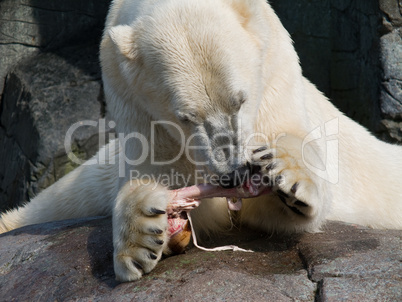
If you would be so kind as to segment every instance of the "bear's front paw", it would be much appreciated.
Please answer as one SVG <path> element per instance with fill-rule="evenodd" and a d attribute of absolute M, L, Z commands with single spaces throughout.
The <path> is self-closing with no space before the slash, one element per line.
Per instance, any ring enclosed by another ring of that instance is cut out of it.
<path fill-rule="evenodd" d="M 114 260 L 114 268 L 117 280 L 122 281 L 131 281 L 139 279 L 144 274 L 148 273 L 155 267 L 167 245 L 168 239 L 167 229 L 168 225 L 166 210 L 169 197 L 167 189 L 154 183 L 150 183 L 143 185 L 133 184 L 126 184 L 121 190 L 117 199 L 114 211 L 113 222 Z"/>
<path fill-rule="evenodd" d="M 278 202 L 282 204 L 284 210 L 290 216 L 301 221 L 305 219 L 309 220 L 316 217 L 320 208 L 317 187 L 312 178 L 307 168 L 303 163 L 300 153 L 294 150 L 285 149 L 281 147 L 271 148 L 264 146 L 254 150 L 252 157 L 253 164 L 261 167 L 262 180 L 264 184 L 272 186 L 272 191 L 276 193 Z"/>

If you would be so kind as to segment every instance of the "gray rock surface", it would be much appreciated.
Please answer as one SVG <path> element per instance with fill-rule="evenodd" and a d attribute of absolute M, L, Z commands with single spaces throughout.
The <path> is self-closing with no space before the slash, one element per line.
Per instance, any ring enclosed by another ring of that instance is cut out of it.
<path fill-rule="evenodd" d="M 327 225 L 323 233 L 286 236 L 273 236 L 245 230 L 242 234 L 235 232 L 222 238 L 209 241 L 206 245 L 236 244 L 255 251 L 254 253 L 232 252 L 206 252 L 190 247 L 185 254 L 170 257 L 160 261 L 155 270 L 138 281 L 129 283 L 118 283 L 114 278 L 112 259 L 111 222 L 109 218 L 91 218 L 85 219 L 56 222 L 26 227 L 0 235 L 0 301 L 214 301 L 398 301 L 402 300 L 401 275 L 401 241 L 402 231 L 380 231 L 332 222 Z"/>

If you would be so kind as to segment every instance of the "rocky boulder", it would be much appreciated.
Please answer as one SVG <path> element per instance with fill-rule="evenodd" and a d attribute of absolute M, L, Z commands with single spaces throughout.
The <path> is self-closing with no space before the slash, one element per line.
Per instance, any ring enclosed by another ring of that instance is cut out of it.
<path fill-rule="evenodd" d="M 402 143 L 402 5 L 401 1 L 393 0 L 381 0 L 380 7 L 383 14 L 382 20 L 380 44 L 381 48 L 380 59 L 382 69 L 381 84 L 380 105 L 383 117 L 382 122 L 384 133 L 384 137 L 397 142 Z"/>
<path fill-rule="evenodd" d="M 100 72 L 96 53 L 98 48 L 97 43 L 90 42 L 88 44 L 65 48 L 55 53 L 43 53 L 32 59 L 25 59 L 9 73 L 6 80 L 2 101 L 0 105 L 0 159 L 0 211 L 11 208 L 29 199 L 76 167 L 83 160 L 95 154 L 99 148 L 107 141 L 106 128 L 102 128 L 100 119 L 105 116 Z M 73 161 L 67 156 L 73 154 L 78 160 Z M 66 149 L 65 144 L 72 149 Z"/>
<path fill-rule="evenodd" d="M 26 227 L 0 235 L 0 301 L 7 301 L 215 301 L 402 301 L 401 274 L 401 231 L 381 231 L 333 222 L 327 224 L 322 233 L 286 236 L 270 235 L 245 230 L 230 233 L 223 238 L 208 241 L 205 245 L 212 246 L 227 244 L 235 244 L 254 251 L 253 253 L 237 252 L 205 252 L 191 246 L 185 253 L 162 260 L 152 272 L 136 282 L 122 283 L 115 281 L 113 267 L 111 220 L 107 218 L 90 218 L 78 220 L 62 221 Z"/>

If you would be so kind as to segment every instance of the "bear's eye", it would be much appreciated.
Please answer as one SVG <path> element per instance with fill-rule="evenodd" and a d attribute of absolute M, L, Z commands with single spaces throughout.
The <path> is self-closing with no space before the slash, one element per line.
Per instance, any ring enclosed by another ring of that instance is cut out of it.
<path fill-rule="evenodd" d="M 190 122 L 190 120 L 188 116 L 186 115 L 182 117 L 181 120 L 182 122 L 186 123 Z"/>
<path fill-rule="evenodd" d="M 196 115 L 193 113 L 179 113 L 178 116 L 179 120 L 183 123 L 188 123 L 197 121 L 196 120 Z"/>

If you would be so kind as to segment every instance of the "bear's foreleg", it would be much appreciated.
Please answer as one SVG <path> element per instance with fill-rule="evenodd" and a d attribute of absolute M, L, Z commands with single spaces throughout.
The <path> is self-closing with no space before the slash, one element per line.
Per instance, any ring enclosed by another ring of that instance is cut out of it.
<path fill-rule="evenodd" d="M 113 233 L 114 255 L 114 268 L 117 280 L 122 281 L 131 281 L 139 279 L 144 274 L 149 272 L 154 268 L 161 257 L 163 252 L 167 252 L 168 235 L 167 233 L 168 223 L 166 211 L 170 196 L 166 188 L 151 181 L 145 183 L 141 183 L 137 180 L 130 180 L 122 188 L 118 194 L 113 212 Z"/>
<path fill-rule="evenodd" d="M 253 163 L 261 167 L 261 173 L 263 177 L 263 182 L 268 182 L 272 187 L 273 195 L 270 200 L 281 205 L 281 217 L 285 212 L 285 216 L 289 218 L 282 221 L 282 226 L 277 226 L 282 230 L 289 230 L 308 231 L 312 232 L 317 231 L 325 220 L 325 216 L 329 210 L 329 194 L 325 187 L 325 181 L 311 171 L 306 165 L 306 161 L 317 167 L 322 165 L 321 160 L 317 152 L 310 146 L 304 146 L 305 150 L 302 150 L 303 146 L 302 139 L 289 135 L 279 139 L 274 145 L 268 146 L 263 146 L 255 150 L 252 156 Z"/>

